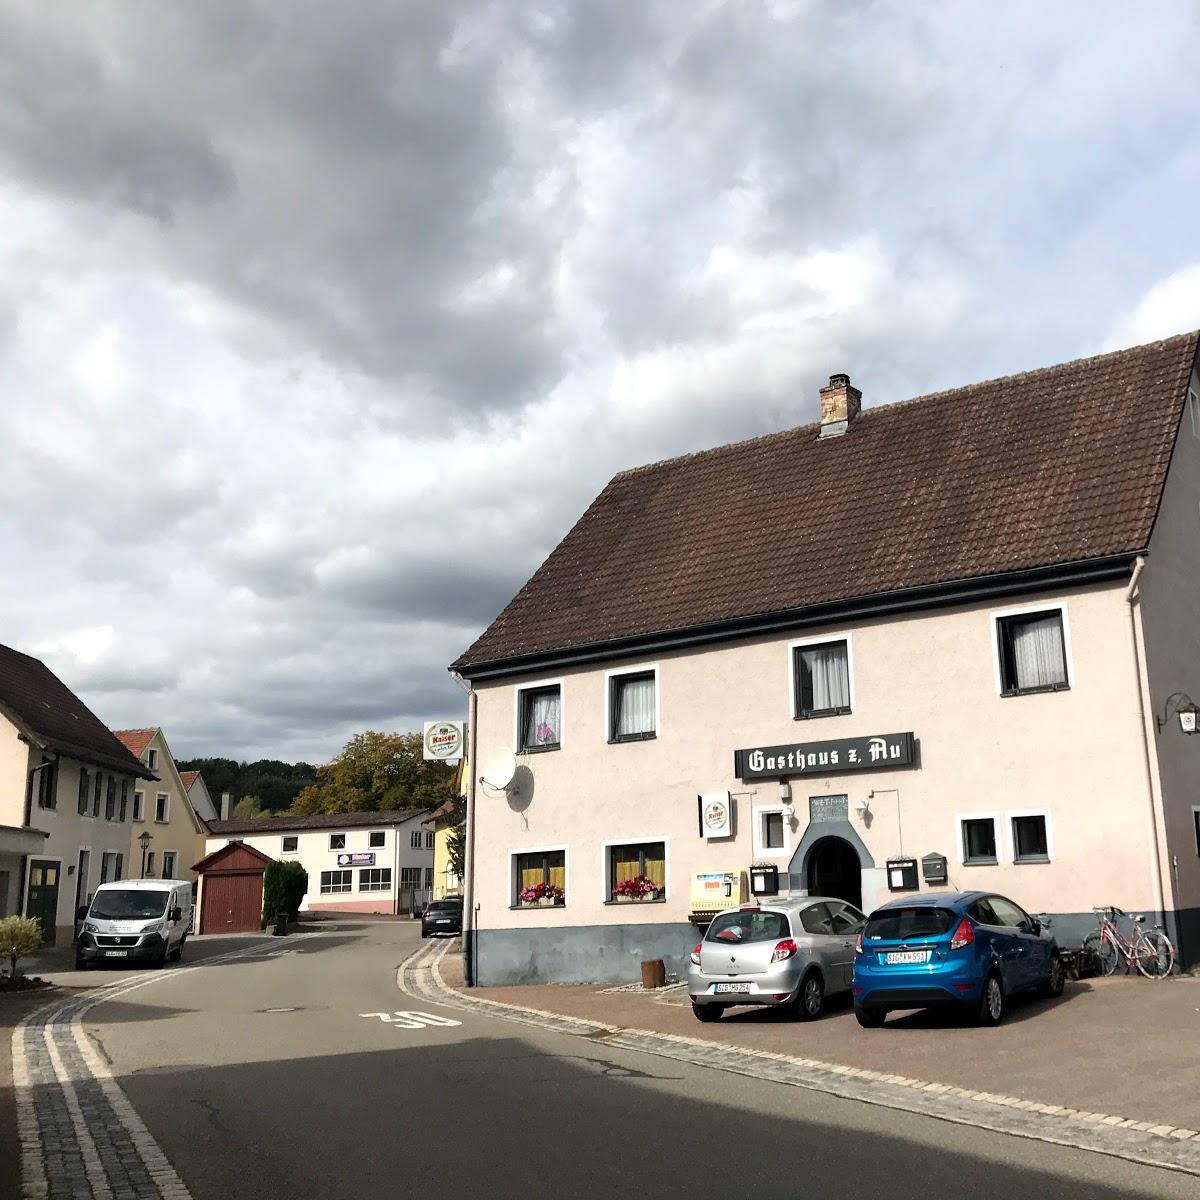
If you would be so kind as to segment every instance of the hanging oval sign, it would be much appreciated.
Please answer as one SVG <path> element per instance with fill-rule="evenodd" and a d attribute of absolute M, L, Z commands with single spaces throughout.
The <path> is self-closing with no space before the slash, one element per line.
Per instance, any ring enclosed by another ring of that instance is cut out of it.
<path fill-rule="evenodd" d="M 425 722 L 424 731 L 424 746 L 423 759 L 428 760 L 443 760 L 458 759 L 462 757 L 464 741 L 464 726 L 462 722 L 440 721 Z"/>

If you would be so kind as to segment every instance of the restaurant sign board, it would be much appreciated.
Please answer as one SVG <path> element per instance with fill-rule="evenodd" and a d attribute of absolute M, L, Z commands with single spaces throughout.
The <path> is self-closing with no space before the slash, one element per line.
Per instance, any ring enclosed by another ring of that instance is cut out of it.
<path fill-rule="evenodd" d="M 789 744 L 735 750 L 735 776 L 743 781 L 798 775 L 820 775 L 913 766 L 915 759 L 915 741 L 912 731 L 852 738 Z"/>

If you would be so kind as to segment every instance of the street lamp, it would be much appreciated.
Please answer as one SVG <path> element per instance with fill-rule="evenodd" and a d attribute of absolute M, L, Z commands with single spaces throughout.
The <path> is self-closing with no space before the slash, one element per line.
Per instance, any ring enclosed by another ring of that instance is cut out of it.
<path fill-rule="evenodd" d="M 149 845 L 152 840 L 152 834 L 145 830 L 138 838 L 142 853 L 141 878 L 145 879 L 146 875 L 147 852 Z"/>
<path fill-rule="evenodd" d="M 1157 730 L 1161 731 L 1173 715 L 1178 717 L 1182 732 L 1191 735 L 1198 732 L 1197 721 L 1198 707 L 1186 693 L 1176 692 L 1169 696 L 1165 702 L 1162 717 L 1155 717 Z"/>

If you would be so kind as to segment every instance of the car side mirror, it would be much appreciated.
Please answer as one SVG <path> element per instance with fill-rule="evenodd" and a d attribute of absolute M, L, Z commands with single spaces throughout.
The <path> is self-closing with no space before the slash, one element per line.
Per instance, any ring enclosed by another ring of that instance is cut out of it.
<path fill-rule="evenodd" d="M 181 920 L 182 912 L 180 907 L 178 906 L 172 908 L 169 914 L 169 918 L 172 923 L 177 923 Z"/>
<path fill-rule="evenodd" d="M 78 921 L 82 921 L 86 919 L 89 909 L 88 905 L 84 904 L 79 906 L 76 911 L 76 918 Z"/>

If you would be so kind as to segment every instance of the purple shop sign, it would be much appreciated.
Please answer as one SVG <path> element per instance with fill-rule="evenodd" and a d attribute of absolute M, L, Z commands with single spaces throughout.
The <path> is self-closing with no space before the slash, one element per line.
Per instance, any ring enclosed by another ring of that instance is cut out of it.
<path fill-rule="evenodd" d="M 359 852 L 357 853 L 338 853 L 337 862 L 338 867 L 375 866 L 376 855 L 372 852 Z"/>

